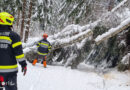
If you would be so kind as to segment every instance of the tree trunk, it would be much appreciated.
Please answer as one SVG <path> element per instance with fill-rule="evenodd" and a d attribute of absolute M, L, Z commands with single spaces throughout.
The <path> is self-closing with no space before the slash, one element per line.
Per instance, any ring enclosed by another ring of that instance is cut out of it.
<path fill-rule="evenodd" d="M 114 7 L 114 1 L 116 0 L 110 0 L 108 8 L 108 11 L 111 11 Z"/>
<path fill-rule="evenodd" d="M 129 66 L 128 67 L 130 71 L 130 55 L 129 57 Z"/>
<path fill-rule="evenodd" d="M 20 16 L 20 10 L 18 10 L 18 13 L 17 24 L 16 23 L 17 29 L 18 29 Z"/>
<path fill-rule="evenodd" d="M 128 32 L 126 34 L 126 41 L 127 49 L 127 53 L 128 53 L 130 53 L 130 25 L 128 28 Z M 128 55 L 129 63 L 128 67 L 130 70 L 130 58 L 129 54 Z"/>
<path fill-rule="evenodd" d="M 24 27 L 24 23 L 25 19 L 24 21 L 25 17 L 25 10 L 26 4 L 26 0 L 24 0 L 23 4 L 22 13 L 22 19 L 21 28 L 21 32 L 20 33 L 21 39 L 23 39 L 23 35 Z"/>
<path fill-rule="evenodd" d="M 78 34 L 77 38 L 75 38 L 74 37 L 76 36 L 72 37 L 70 38 L 74 38 L 75 39 L 73 39 L 67 42 L 63 42 L 61 43 L 57 41 L 57 44 L 53 46 L 53 49 L 57 49 L 62 48 L 66 46 L 68 46 L 80 41 L 92 35 L 93 33 L 90 29 L 89 30 L 84 33 L 85 34 L 79 35 Z M 62 39 L 61 40 L 62 42 Z"/>
<path fill-rule="evenodd" d="M 28 16 L 27 27 L 26 28 L 24 41 L 25 43 L 27 41 L 29 34 L 29 30 L 31 19 L 32 8 L 33 2 L 32 4 L 32 0 L 30 2 L 29 12 Z"/>

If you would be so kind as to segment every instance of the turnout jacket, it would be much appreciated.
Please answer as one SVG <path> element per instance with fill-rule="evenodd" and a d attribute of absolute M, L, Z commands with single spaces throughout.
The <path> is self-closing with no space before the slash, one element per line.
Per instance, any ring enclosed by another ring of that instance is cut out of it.
<path fill-rule="evenodd" d="M 37 48 L 37 53 L 40 55 L 46 56 L 51 49 L 51 45 L 50 44 L 46 39 L 44 39 L 40 40 L 37 44 L 38 50 Z"/>
<path fill-rule="evenodd" d="M 22 42 L 20 40 L 20 36 L 16 33 L 12 31 L 11 30 L 9 26 L 6 26 L 0 25 L 0 73 L 17 73 L 18 69 L 17 63 L 18 61 L 20 65 L 26 65 L 26 63 L 22 49 Z"/>

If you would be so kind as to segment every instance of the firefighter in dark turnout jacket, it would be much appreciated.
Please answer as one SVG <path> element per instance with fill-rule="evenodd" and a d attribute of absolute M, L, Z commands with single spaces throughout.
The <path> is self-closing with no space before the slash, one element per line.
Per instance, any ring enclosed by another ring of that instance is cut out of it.
<path fill-rule="evenodd" d="M 38 58 L 42 57 L 43 59 L 43 61 L 42 62 L 44 67 L 46 67 L 46 58 L 48 57 L 46 57 L 48 53 L 51 49 L 51 45 L 50 44 L 47 40 L 48 35 L 45 33 L 43 35 L 43 39 L 38 42 L 37 44 L 38 50 L 37 48 L 38 57 L 35 59 L 34 60 L 32 64 L 35 65 L 37 63 L 38 59 Z"/>
<path fill-rule="evenodd" d="M 17 77 L 18 67 L 17 63 L 18 61 L 22 68 L 22 72 L 23 70 L 25 76 L 27 69 L 26 65 L 27 66 L 24 56 L 22 49 L 22 42 L 20 40 L 20 36 L 16 33 L 12 31 L 11 30 L 12 25 L 14 20 L 14 17 L 8 13 L 6 12 L 1 12 L 0 15 L 0 86 L 1 86 L 0 88 L 5 88 L 5 90 L 17 90 Z M 2 90 L 4 89 L 0 89 L 1 90 Z"/>

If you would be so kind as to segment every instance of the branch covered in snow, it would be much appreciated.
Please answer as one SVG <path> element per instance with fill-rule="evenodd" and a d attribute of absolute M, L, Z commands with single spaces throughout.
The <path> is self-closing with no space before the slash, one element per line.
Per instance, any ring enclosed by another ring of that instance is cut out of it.
<path fill-rule="evenodd" d="M 121 3 L 114 8 L 113 8 L 111 12 L 115 12 L 117 10 L 122 6 L 130 0 L 123 0 Z"/>
<path fill-rule="evenodd" d="M 49 37 L 53 39 L 54 37 L 54 39 L 58 39 L 61 38 L 59 39 L 64 38 L 70 37 L 74 35 L 78 35 L 78 34 L 83 32 L 89 29 L 92 29 L 96 27 L 100 21 L 101 20 L 98 20 L 94 22 L 86 25 L 85 26 L 75 25 L 74 24 L 66 26 L 61 32 L 57 33 L 53 36 Z"/>
<path fill-rule="evenodd" d="M 103 34 L 98 36 L 95 40 L 95 41 L 97 45 L 106 40 L 110 38 L 111 37 L 112 37 L 120 32 L 124 30 L 128 27 L 130 26 L 130 18 L 129 18 L 125 20 L 120 24 L 120 25 L 115 28 L 110 29 L 109 31 Z"/>
<path fill-rule="evenodd" d="M 130 62 L 130 53 L 126 54 L 128 55 L 125 55 L 121 61 L 123 64 L 129 64 Z"/>
<path fill-rule="evenodd" d="M 52 47 L 55 49 L 61 48 L 66 46 L 71 45 L 77 42 L 81 41 L 86 38 L 92 35 L 94 33 L 89 29 L 85 31 L 74 36 L 67 38 L 62 39 L 58 39 L 54 42 L 56 42 L 54 46 Z"/>

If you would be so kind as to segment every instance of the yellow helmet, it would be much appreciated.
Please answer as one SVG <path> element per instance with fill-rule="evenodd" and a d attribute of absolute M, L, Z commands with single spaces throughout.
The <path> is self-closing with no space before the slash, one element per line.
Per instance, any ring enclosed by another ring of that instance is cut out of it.
<path fill-rule="evenodd" d="M 1 12 L 0 15 L 0 25 L 12 25 L 14 20 L 14 17 L 10 14 L 6 12 Z"/>

